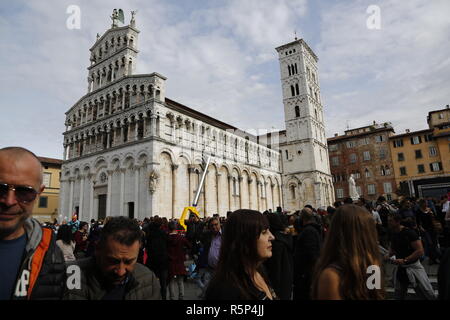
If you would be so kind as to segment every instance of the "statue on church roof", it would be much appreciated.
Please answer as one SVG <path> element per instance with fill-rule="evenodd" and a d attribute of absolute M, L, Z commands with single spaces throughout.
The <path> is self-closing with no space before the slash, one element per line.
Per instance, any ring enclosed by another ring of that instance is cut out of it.
<path fill-rule="evenodd" d="M 138 11 L 136 10 L 132 11 L 131 10 L 131 15 L 132 17 L 130 23 L 131 26 L 134 27 L 136 22 L 135 19 L 135 15 L 136 15 Z"/>
<path fill-rule="evenodd" d="M 122 9 L 114 9 L 111 18 L 113 22 L 112 27 L 113 28 L 118 27 L 118 21 L 124 23 L 124 14 Z"/>

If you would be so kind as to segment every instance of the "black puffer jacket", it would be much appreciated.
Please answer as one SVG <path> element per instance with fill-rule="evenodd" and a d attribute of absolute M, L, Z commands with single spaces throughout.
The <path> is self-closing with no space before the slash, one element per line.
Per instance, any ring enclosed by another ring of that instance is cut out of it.
<path fill-rule="evenodd" d="M 52 230 L 52 234 L 49 246 L 44 258 L 39 274 L 30 297 L 31 300 L 58 300 L 62 299 L 66 285 L 66 267 L 63 254 L 60 249 L 56 244 L 55 235 Z M 43 229 L 37 220 L 30 218 L 25 221 L 24 227 L 27 235 L 27 242 L 25 250 L 25 256 L 18 274 L 16 285 L 16 290 L 13 295 L 12 299 L 17 300 L 23 300 L 28 299 L 27 295 L 30 279 L 30 268 L 31 262 L 43 237 Z"/>

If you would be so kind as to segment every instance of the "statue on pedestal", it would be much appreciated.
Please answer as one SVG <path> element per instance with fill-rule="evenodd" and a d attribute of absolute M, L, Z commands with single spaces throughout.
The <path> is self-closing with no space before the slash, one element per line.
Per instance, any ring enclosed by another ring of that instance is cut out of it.
<path fill-rule="evenodd" d="M 356 201 L 358 200 L 360 196 L 357 191 L 355 181 L 353 177 L 353 174 L 351 174 L 348 181 L 349 181 L 349 197 L 353 199 L 352 200 Z"/>

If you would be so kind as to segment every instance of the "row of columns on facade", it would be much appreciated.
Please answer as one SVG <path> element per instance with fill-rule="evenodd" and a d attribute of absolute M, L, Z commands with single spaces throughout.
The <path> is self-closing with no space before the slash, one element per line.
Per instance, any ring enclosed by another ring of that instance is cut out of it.
<path fill-rule="evenodd" d="M 183 137 L 183 123 L 186 130 L 190 130 L 191 121 L 187 119 L 183 121 L 182 117 L 177 117 L 175 118 L 173 114 L 170 114 L 166 117 L 169 119 L 171 126 L 171 135 L 173 143 L 177 143 L 180 141 L 184 141 L 186 137 Z M 202 145 L 206 151 L 210 152 L 214 150 L 214 153 L 217 153 L 220 142 L 219 139 L 213 140 L 211 136 L 206 136 L 198 134 L 201 130 L 198 130 L 191 135 L 197 139 L 190 142 L 197 144 L 197 149 L 202 149 L 201 147 Z M 238 156 L 238 150 L 236 145 L 229 153 L 234 157 L 234 160 L 237 160 Z M 261 157 L 259 148 L 253 147 L 253 148 L 257 153 L 258 156 L 256 160 L 257 164 L 261 166 Z M 250 162 L 249 151 L 248 145 L 246 145 L 245 156 L 246 162 Z M 225 147 L 223 149 L 225 155 L 229 145 L 224 144 Z M 268 158 L 269 166 L 271 166 L 271 154 Z M 210 143 L 213 142 L 213 145 Z"/>
<path fill-rule="evenodd" d="M 117 51 L 122 49 L 126 47 L 133 47 L 134 42 L 133 38 L 124 37 L 124 41 L 120 44 L 121 43 L 120 39 L 122 38 L 120 37 L 117 38 L 117 42 L 111 42 L 111 46 L 106 45 L 109 42 L 105 42 L 105 47 L 101 46 L 98 50 L 100 51 L 96 52 L 98 53 L 92 52 L 90 59 L 92 62 L 96 63 L 102 59 L 108 58 L 107 57 L 110 52 L 110 50 L 113 50 L 112 55 L 116 53 Z M 112 40 L 114 39 L 113 37 Z"/>
<path fill-rule="evenodd" d="M 142 138 L 146 138 L 150 136 L 157 136 L 157 116 L 153 114 L 150 117 L 150 129 L 148 129 L 148 117 L 146 113 L 144 113 L 141 120 L 140 117 L 134 117 L 134 122 L 132 117 L 123 119 L 119 122 L 114 122 L 104 127 L 96 128 L 80 135 L 74 137 L 73 141 L 64 143 L 64 152 L 63 159 L 65 160 L 106 149 L 125 143 L 139 140 L 139 128 L 141 123 L 142 125 L 143 134 Z M 129 130 L 126 133 L 128 138 L 126 142 L 123 141 L 125 134 L 125 130 Z M 106 134 L 106 148 L 104 146 L 104 137 Z M 132 135 L 132 125 L 134 125 L 134 135 Z M 80 150 L 84 150 L 81 154 Z"/>
<path fill-rule="evenodd" d="M 115 110 L 112 109 L 117 106 L 117 110 L 123 110 L 128 108 L 132 105 L 132 101 L 126 101 L 127 96 L 130 100 L 132 96 L 136 96 L 136 101 L 134 101 L 135 104 L 143 102 L 144 103 L 149 100 L 157 98 L 157 89 L 156 91 L 151 88 L 143 91 L 139 90 L 126 90 L 126 88 L 122 88 L 119 90 L 123 91 L 119 94 L 115 93 L 107 94 L 106 98 L 100 97 L 99 101 L 95 98 L 94 103 L 90 102 L 83 107 L 83 114 L 80 112 L 78 117 L 73 116 L 71 122 L 73 123 L 66 122 L 66 131 L 68 131 L 70 124 L 72 129 L 78 126 L 89 123 L 89 121 L 93 121 L 97 120 L 98 114 L 100 109 L 103 109 L 103 115 L 113 114 Z M 89 114 L 87 113 L 88 109 L 92 109 L 91 117 L 88 119 Z M 142 101 L 139 100 L 142 95 Z"/>
<path fill-rule="evenodd" d="M 233 197 L 239 197 L 239 204 L 240 208 L 243 208 L 242 184 L 243 176 L 239 175 L 237 178 L 238 182 L 235 195 L 232 191 L 232 187 L 233 189 L 232 180 L 237 177 L 228 174 L 227 178 L 228 184 L 228 210 L 231 210 Z M 260 199 L 265 199 L 265 207 L 267 208 L 270 206 L 267 202 L 267 190 L 258 187 L 263 185 L 265 189 L 269 182 L 262 182 L 257 180 L 256 196 L 257 202 L 257 210 L 262 210 Z M 192 165 L 188 166 L 189 186 L 189 200 L 192 204 L 194 194 L 198 190 L 191 190 L 191 174 L 195 173 L 199 175 L 200 171 Z M 219 178 L 222 174 L 217 172 L 215 181 L 217 208 L 218 211 L 220 207 L 219 188 Z M 208 181 L 206 178 L 205 180 L 202 193 L 203 195 L 204 208 L 206 211 L 206 206 L 207 200 L 206 195 L 207 195 L 206 191 L 208 187 Z M 251 189 L 249 187 L 248 192 L 250 209 L 254 206 Z M 271 198 L 274 206 L 275 206 L 274 187 L 276 186 L 273 182 L 271 185 Z M 172 188 L 173 195 L 172 199 L 173 203 L 172 211 L 175 212 L 175 187 Z M 282 186 L 278 186 L 278 198 L 281 204 L 282 195 L 280 187 Z M 249 186 L 251 185 L 254 180 L 250 177 L 247 182 Z M 179 165 L 172 165 L 172 171 L 176 171 Z M 173 181 L 175 181 L 175 174 L 172 174 Z M 200 177 L 198 177 L 198 178 L 200 182 Z M 209 170 L 207 172 L 208 175 Z"/>
<path fill-rule="evenodd" d="M 90 173 L 85 175 L 80 174 L 77 178 L 71 177 L 66 180 L 61 180 L 61 182 L 69 182 L 70 186 L 69 203 L 69 210 L 74 211 L 74 187 L 76 180 L 80 180 L 79 212 L 79 218 L 84 217 L 84 188 L 86 180 L 90 181 L 90 197 L 89 220 L 93 218 L 93 214 L 94 210 L 93 206 L 94 202 L 94 189 L 96 182 L 93 178 L 95 174 Z M 106 212 L 107 216 L 111 215 L 111 202 L 112 194 L 111 177 L 114 172 L 120 172 L 120 207 L 119 214 L 124 215 L 125 176 L 126 168 L 119 168 L 115 170 L 106 170 L 108 175 L 107 182 L 107 201 Z M 134 166 L 131 168 L 135 173 L 135 183 L 134 187 L 135 195 L 135 207 L 137 213 L 139 209 L 139 180 L 140 168 L 144 166 Z"/>
<path fill-rule="evenodd" d="M 92 73 L 88 78 L 88 92 L 91 92 L 96 89 L 102 87 L 102 85 L 106 83 L 110 83 L 114 81 L 119 77 L 127 76 L 132 74 L 132 60 L 127 63 L 121 64 L 117 60 L 115 64 L 111 64 L 97 71 Z M 111 72 L 111 79 L 108 80 L 109 74 Z"/>
<path fill-rule="evenodd" d="M 89 210 L 89 220 L 93 218 L 94 206 L 94 189 L 96 182 L 94 178 L 95 174 L 90 173 L 84 175 L 82 174 L 77 177 L 71 177 L 66 180 L 62 180 L 61 183 L 69 182 L 70 186 L 69 203 L 69 210 L 74 211 L 74 188 L 76 180 L 80 180 L 79 211 L 79 219 L 84 218 L 84 198 L 86 179 L 90 181 Z M 125 174 L 128 168 L 119 168 L 115 170 L 106 170 L 108 175 L 107 182 L 107 193 L 106 216 L 111 215 L 112 183 L 111 177 L 114 172 L 120 172 L 120 203 L 119 214 L 124 216 L 124 211 L 125 205 L 124 201 L 125 191 Z M 260 198 L 265 200 L 265 208 L 269 208 L 267 190 L 258 187 L 263 185 L 265 189 L 269 182 L 262 182 L 258 180 L 257 183 L 256 206 L 254 206 L 251 189 L 248 190 L 249 202 L 250 208 L 254 207 L 258 210 L 262 210 L 263 208 Z M 228 182 L 228 210 L 231 210 L 233 197 L 239 197 L 241 209 L 243 206 L 242 185 L 243 177 L 238 175 L 238 188 L 235 195 L 232 191 L 232 181 L 234 177 L 228 174 L 227 178 Z M 135 177 L 134 190 L 135 200 L 134 198 L 136 212 L 139 213 L 140 173 L 140 168 L 147 165 L 130 167 L 134 172 Z M 189 202 L 186 206 L 191 205 L 196 191 L 193 187 L 193 181 L 191 178 L 192 173 L 199 174 L 198 169 L 192 166 L 188 166 L 189 188 Z M 172 218 L 175 218 L 176 190 L 176 175 L 172 173 Z M 219 197 L 219 178 L 222 174 L 217 172 L 215 183 L 216 190 L 217 210 L 220 208 Z M 203 206 L 206 211 L 208 181 L 206 180 L 202 190 L 203 198 Z M 277 184 L 271 183 L 271 197 L 273 206 L 275 206 L 274 188 Z M 281 186 L 278 184 L 278 202 L 282 202 Z M 178 165 L 171 166 L 173 172 L 178 169 Z M 254 180 L 250 178 L 248 182 L 249 187 Z"/>

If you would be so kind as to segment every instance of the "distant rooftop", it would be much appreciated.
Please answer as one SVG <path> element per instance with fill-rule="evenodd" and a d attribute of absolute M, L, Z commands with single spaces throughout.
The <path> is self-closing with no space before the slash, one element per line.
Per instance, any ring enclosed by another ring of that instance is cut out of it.
<path fill-rule="evenodd" d="M 42 164 L 50 164 L 57 165 L 61 166 L 63 162 L 63 160 L 51 158 L 42 157 L 38 157 Z"/>

